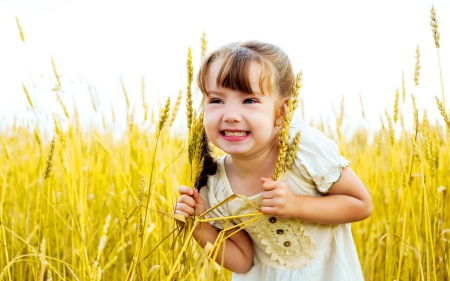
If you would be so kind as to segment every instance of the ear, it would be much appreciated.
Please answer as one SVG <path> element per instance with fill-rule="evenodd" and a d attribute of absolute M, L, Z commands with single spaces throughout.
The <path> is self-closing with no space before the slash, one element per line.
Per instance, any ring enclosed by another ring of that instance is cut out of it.
<path fill-rule="evenodd" d="M 281 103 L 278 109 L 277 114 L 275 120 L 275 126 L 281 126 L 282 124 L 283 118 L 287 111 L 288 99 L 289 98 L 285 98 Z"/>

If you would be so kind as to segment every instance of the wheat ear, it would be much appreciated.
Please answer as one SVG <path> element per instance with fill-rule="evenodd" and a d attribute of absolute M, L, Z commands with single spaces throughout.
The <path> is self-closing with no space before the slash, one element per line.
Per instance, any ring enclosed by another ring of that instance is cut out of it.
<path fill-rule="evenodd" d="M 186 95 L 186 105 L 187 113 L 186 111 L 187 117 L 187 123 L 189 131 L 191 129 L 193 114 L 193 105 L 192 92 L 193 72 L 192 54 L 192 50 L 190 46 L 188 49 L 187 60 L 187 85 L 186 90 L 187 88 Z"/>
<path fill-rule="evenodd" d="M 450 119 L 446 112 L 444 107 L 443 105 L 437 97 L 435 97 L 437 106 L 440 112 L 443 117 L 446 124 L 448 128 L 449 130 L 450 128 Z"/>
<path fill-rule="evenodd" d="M 296 79 L 292 93 L 288 101 L 286 111 L 283 117 L 282 124 L 279 134 L 278 147 L 278 157 L 274 173 L 275 180 L 278 179 L 286 167 L 285 166 L 287 154 L 286 153 L 288 149 L 289 133 L 290 124 L 292 120 L 293 115 L 298 105 L 298 98 L 300 89 L 302 85 L 302 73 L 301 71 L 297 74 Z"/>
<path fill-rule="evenodd" d="M 205 31 L 202 32 L 201 43 L 201 58 L 203 58 L 205 56 L 207 48 L 207 45 L 208 41 L 206 39 L 206 35 Z"/>
<path fill-rule="evenodd" d="M 53 157 L 55 146 L 55 138 L 53 138 L 51 142 L 50 150 L 48 156 L 45 169 L 44 176 L 44 180 L 46 180 L 50 175 L 52 170 L 53 162 Z"/>
<path fill-rule="evenodd" d="M 172 127 L 174 121 L 180 107 L 182 98 L 183 96 L 183 91 L 184 90 L 180 89 L 175 103 L 173 108 L 170 120 L 169 127 Z"/>
<path fill-rule="evenodd" d="M 432 7 L 430 10 L 430 16 L 431 22 L 430 20 L 430 25 L 432 28 L 432 32 L 435 43 L 436 48 L 440 48 L 440 33 L 438 29 L 439 28 L 438 21 L 436 16 L 436 12 L 434 8 L 434 6 L 432 6 Z"/>
<path fill-rule="evenodd" d="M 419 45 L 417 45 L 416 50 L 416 55 L 415 59 L 416 59 L 415 65 L 414 78 L 415 86 L 417 86 L 419 85 L 419 81 L 420 69 L 421 68 L 420 63 L 420 52 Z"/>
<path fill-rule="evenodd" d="M 16 19 L 17 24 L 20 34 L 21 39 L 24 43 L 25 41 L 25 39 L 23 31 L 18 18 L 17 16 Z"/>

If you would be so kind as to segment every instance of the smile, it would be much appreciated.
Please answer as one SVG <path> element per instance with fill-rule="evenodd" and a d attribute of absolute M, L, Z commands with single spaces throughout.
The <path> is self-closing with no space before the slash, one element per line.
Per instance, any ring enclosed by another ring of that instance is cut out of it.
<path fill-rule="evenodd" d="M 250 132 L 246 131 L 222 131 L 221 133 L 226 136 L 233 137 L 241 137 L 245 136 Z"/>

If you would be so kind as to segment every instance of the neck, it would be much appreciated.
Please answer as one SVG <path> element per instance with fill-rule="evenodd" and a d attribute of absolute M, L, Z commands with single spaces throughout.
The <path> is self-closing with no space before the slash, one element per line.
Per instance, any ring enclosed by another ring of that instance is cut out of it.
<path fill-rule="evenodd" d="M 278 156 L 278 146 L 276 141 L 270 147 L 261 153 L 247 158 L 242 158 L 235 156 L 230 155 L 226 159 L 227 170 L 230 170 L 241 178 L 241 176 L 245 177 L 252 176 L 274 178 L 274 171 Z"/>

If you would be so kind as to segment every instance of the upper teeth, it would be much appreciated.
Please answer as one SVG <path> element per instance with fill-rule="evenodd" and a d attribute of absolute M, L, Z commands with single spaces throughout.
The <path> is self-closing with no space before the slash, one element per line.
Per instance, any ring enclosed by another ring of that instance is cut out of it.
<path fill-rule="evenodd" d="M 248 133 L 247 132 L 243 131 L 236 132 L 232 132 L 224 131 L 224 134 L 227 136 L 244 136 Z"/>

